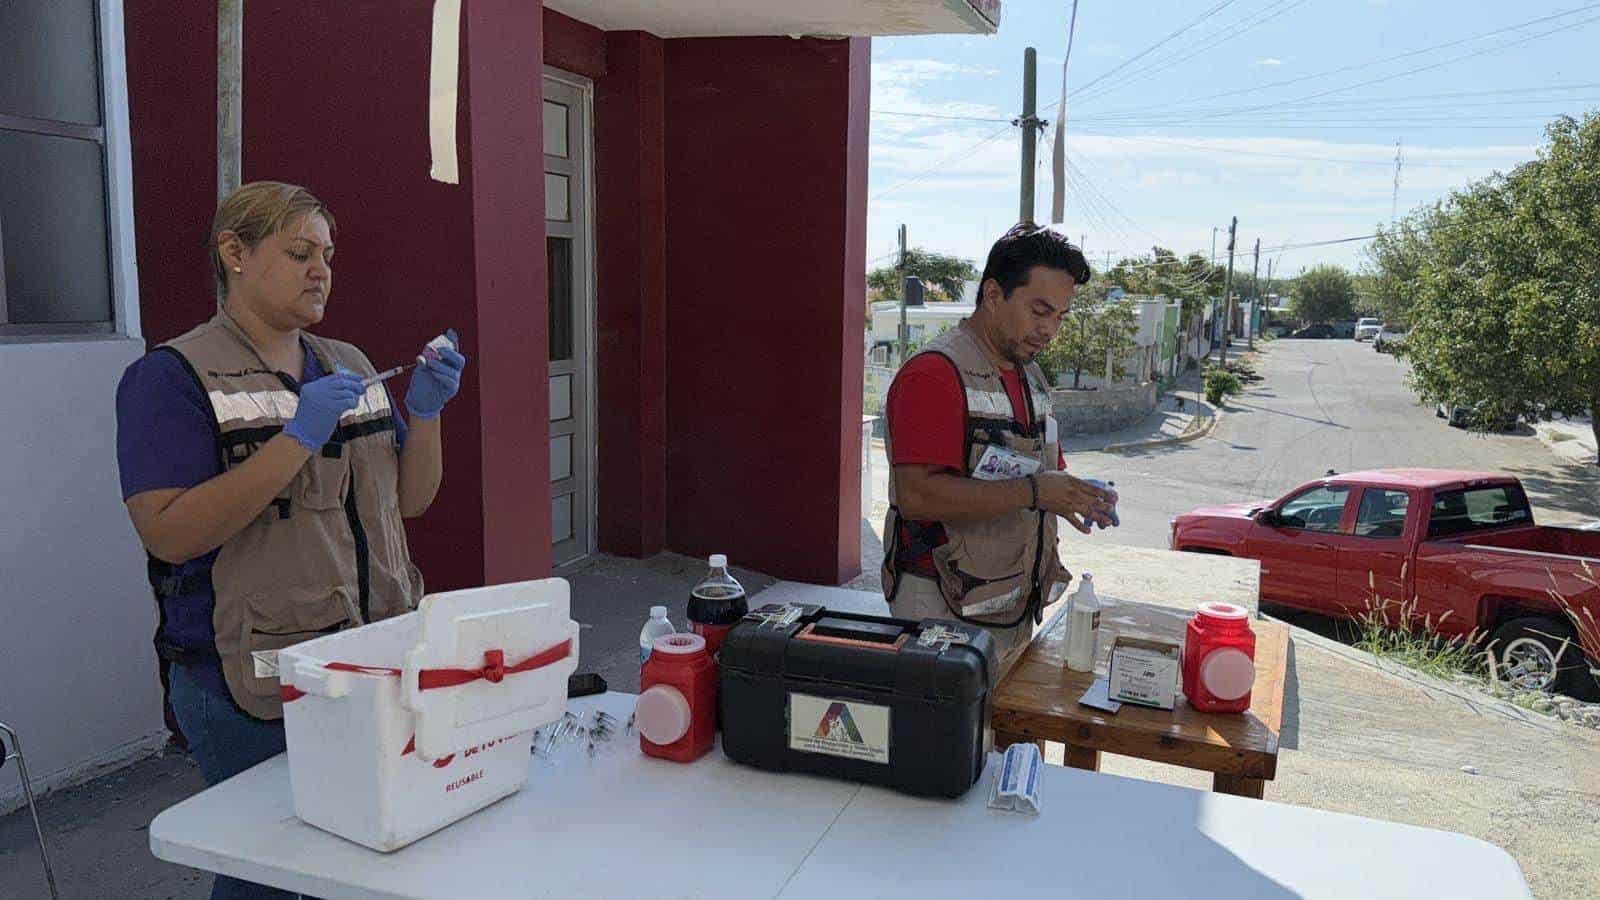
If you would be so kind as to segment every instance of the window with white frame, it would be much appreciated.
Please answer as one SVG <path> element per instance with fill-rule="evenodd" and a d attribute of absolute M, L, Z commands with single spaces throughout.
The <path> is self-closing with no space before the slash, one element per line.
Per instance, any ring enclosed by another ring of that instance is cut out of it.
<path fill-rule="evenodd" d="M 131 284 L 131 265 L 120 265 L 118 254 L 132 252 L 125 177 L 116 177 L 119 152 L 126 171 L 126 100 L 121 71 L 120 1 L 114 0 L 6 0 L 0 3 L 0 54 L 6 72 L 0 79 L 0 337 L 109 333 L 119 330 L 118 310 L 131 301 L 122 286 Z M 108 15 L 114 15 L 115 90 L 107 77 Z"/>

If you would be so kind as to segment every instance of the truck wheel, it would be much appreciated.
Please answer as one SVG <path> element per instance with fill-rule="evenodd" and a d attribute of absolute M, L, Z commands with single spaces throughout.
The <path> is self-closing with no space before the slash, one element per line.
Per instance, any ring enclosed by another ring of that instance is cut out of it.
<path fill-rule="evenodd" d="M 1500 680 L 1524 690 L 1544 690 L 1568 695 L 1581 700 L 1589 700 L 1600 696 L 1600 685 L 1591 674 L 1575 630 L 1564 620 L 1538 616 L 1513 619 L 1500 626 L 1494 633 L 1492 642 L 1496 668 Z"/>

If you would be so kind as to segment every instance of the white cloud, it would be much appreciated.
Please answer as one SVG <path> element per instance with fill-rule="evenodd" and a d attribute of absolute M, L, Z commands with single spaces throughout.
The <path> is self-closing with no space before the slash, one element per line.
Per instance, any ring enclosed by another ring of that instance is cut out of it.
<path fill-rule="evenodd" d="M 1253 64 L 1261 67 L 1279 67 L 1283 65 L 1283 60 L 1269 57 L 1258 59 Z"/>
<path fill-rule="evenodd" d="M 905 59 L 897 60 L 875 61 L 872 66 L 872 77 L 874 86 L 901 86 L 947 79 L 965 75 L 987 77 L 995 75 L 997 71 L 991 68 L 953 63 L 931 59 Z"/>

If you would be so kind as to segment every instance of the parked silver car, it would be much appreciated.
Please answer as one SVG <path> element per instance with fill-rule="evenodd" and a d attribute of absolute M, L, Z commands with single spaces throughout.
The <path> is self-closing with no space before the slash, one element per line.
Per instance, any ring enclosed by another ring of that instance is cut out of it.
<path fill-rule="evenodd" d="M 1361 318 L 1357 321 L 1354 331 L 1354 339 L 1358 341 L 1373 339 L 1382 332 L 1384 323 L 1380 320 L 1375 318 Z"/>

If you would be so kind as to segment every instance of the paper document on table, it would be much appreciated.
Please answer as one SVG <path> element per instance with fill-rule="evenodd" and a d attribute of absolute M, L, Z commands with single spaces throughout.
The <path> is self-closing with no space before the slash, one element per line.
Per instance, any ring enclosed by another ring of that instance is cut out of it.
<path fill-rule="evenodd" d="M 1114 714 L 1120 710 L 1122 702 L 1110 698 L 1109 691 L 1109 678 L 1100 678 L 1095 680 L 1079 701 L 1080 704 Z"/>

